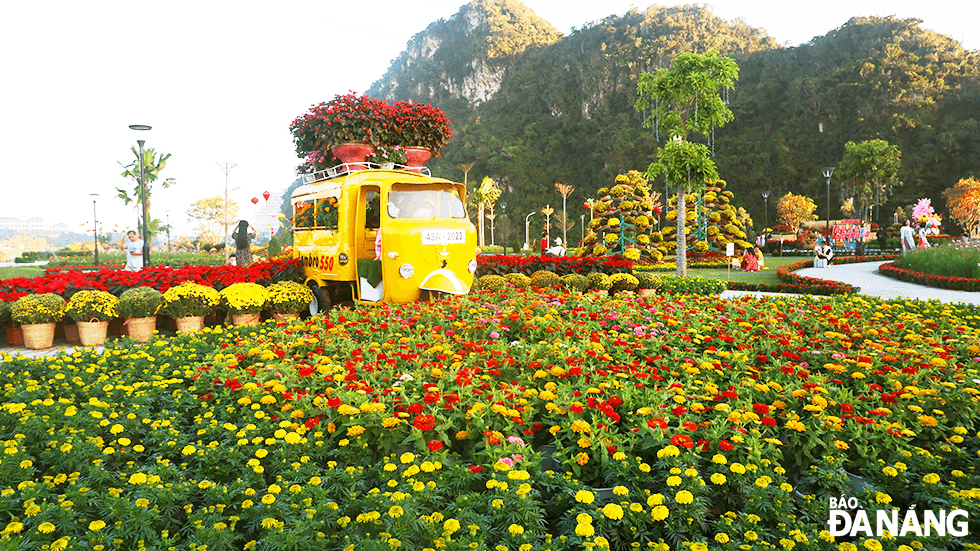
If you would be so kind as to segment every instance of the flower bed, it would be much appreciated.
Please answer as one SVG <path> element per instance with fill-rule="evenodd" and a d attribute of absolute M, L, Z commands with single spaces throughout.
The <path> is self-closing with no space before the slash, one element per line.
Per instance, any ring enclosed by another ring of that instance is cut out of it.
<path fill-rule="evenodd" d="M 294 549 L 300 541 L 321 549 L 425 549 L 560 549 L 649 547 L 662 550 L 768 548 L 821 550 L 838 547 L 827 531 L 828 496 L 854 497 L 867 510 L 960 509 L 980 519 L 978 458 L 978 308 L 850 297 L 738 300 L 685 296 L 600 301 L 559 293 L 533 294 L 508 290 L 442 302 L 331 311 L 329 318 L 242 330 L 219 328 L 99 356 L 88 350 L 57 358 L 1 358 L 10 377 L 0 391 L 0 428 L 8 437 L 0 466 L 0 512 L 6 520 L 0 541 L 12 548 L 123 548 Z M 918 543 L 935 549 L 955 547 L 955 538 L 954 537 L 843 538 L 867 550 Z M 848 473 L 863 476 L 867 486 L 850 486 Z"/>
<path fill-rule="evenodd" d="M 520 273 L 529 276 L 538 270 L 547 270 L 562 276 L 571 273 L 586 275 L 592 272 L 611 274 L 624 272 L 629 273 L 635 264 L 619 255 L 600 257 L 578 257 L 574 256 L 552 257 L 541 255 L 498 255 L 482 254 L 477 256 L 478 267 L 476 273 L 476 277 L 487 275 L 503 275 L 509 273 Z"/>
<path fill-rule="evenodd" d="M 791 287 L 779 286 L 783 288 L 797 290 L 779 291 L 780 292 L 788 292 L 823 295 L 859 293 L 860 288 L 848 284 L 799 275 L 792 273 L 800 269 L 813 267 L 812 261 L 803 261 L 782 266 L 777 269 L 777 277 Z M 895 258 L 895 255 L 878 255 L 876 256 L 866 256 L 834 257 L 834 264 L 873 262 Z M 736 285 L 729 288 L 739 290 L 753 290 L 766 291 L 762 288 L 753 289 L 743 284 L 736 289 Z"/>
<path fill-rule="evenodd" d="M 142 286 L 154 287 L 162 292 L 175 285 L 185 281 L 191 281 L 212 286 L 219 290 L 236 282 L 257 282 L 265 285 L 282 280 L 298 280 L 301 273 L 301 266 L 298 260 L 288 258 L 255 263 L 245 268 L 236 266 L 186 266 L 179 268 L 161 267 L 147 267 L 138 272 L 110 269 L 91 271 L 65 270 L 57 269 L 46 271 L 46 275 L 33 278 L 13 278 L 0 281 L 0 300 L 10 302 L 29 293 L 41 294 L 50 292 L 61 295 L 68 295 L 78 290 L 95 290 L 108 291 L 117 296 L 128 288 Z"/>
<path fill-rule="evenodd" d="M 980 279 L 959 277 L 952 277 L 918 272 L 897 267 L 893 261 L 892 263 L 881 264 L 878 269 L 881 274 L 896 279 L 922 285 L 947 289 L 960 290 L 973 292 L 980 291 Z"/>

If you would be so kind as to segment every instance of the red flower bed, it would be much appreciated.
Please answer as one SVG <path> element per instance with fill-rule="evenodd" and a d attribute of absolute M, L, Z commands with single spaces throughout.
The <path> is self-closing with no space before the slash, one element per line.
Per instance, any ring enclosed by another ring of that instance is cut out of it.
<path fill-rule="evenodd" d="M 477 278 L 484 275 L 503 275 L 509 273 L 521 273 L 528 276 L 539 270 L 548 270 L 560 275 L 575 273 L 586 275 L 592 272 L 600 272 L 609 274 L 625 272 L 629 273 L 635 264 L 619 255 L 604 257 L 575 257 L 571 256 L 557 257 L 530 255 L 496 255 L 486 254 L 477 256 L 478 267 L 476 273 Z"/>
<path fill-rule="evenodd" d="M 879 272 L 883 275 L 896 279 L 917 284 L 946 289 L 969 291 L 971 292 L 980 291 L 980 279 L 947 276 L 918 272 L 897 267 L 892 261 L 891 263 L 879 265 Z"/>
<path fill-rule="evenodd" d="M 299 261 L 294 259 L 257 263 L 245 268 L 230 265 L 216 266 L 186 266 L 179 268 L 163 267 L 148 267 L 136 273 L 117 269 L 101 269 L 97 271 L 63 270 L 59 268 L 47 270 L 45 275 L 33 278 L 13 278 L 0 281 L 0 300 L 10 302 L 30 293 L 53 293 L 68 297 L 80 290 L 103 290 L 118 295 L 128 288 L 140 286 L 154 287 L 162 292 L 179 283 L 190 281 L 220 289 L 237 282 L 253 282 L 266 284 L 287 279 L 298 280 L 301 269 Z"/>
<path fill-rule="evenodd" d="M 793 273 L 794 271 L 805 268 L 812 267 L 812 261 L 803 261 L 782 266 L 777 269 L 777 276 L 781 281 L 799 289 L 796 291 L 792 291 L 781 285 L 781 292 L 794 292 L 825 295 L 838 294 L 847 294 L 859 292 L 859 288 L 848 284 L 815 278 L 802 276 Z M 872 256 L 836 257 L 834 263 L 840 264 L 878 261 L 892 259 L 895 255 L 878 255 Z"/>

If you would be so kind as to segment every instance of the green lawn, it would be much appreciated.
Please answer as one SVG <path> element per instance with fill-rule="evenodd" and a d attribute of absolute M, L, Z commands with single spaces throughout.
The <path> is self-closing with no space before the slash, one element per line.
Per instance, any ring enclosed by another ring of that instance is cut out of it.
<path fill-rule="evenodd" d="M 780 283 L 775 270 L 784 265 L 802 261 L 810 260 L 811 257 L 791 257 L 765 256 L 766 271 L 757 272 L 746 272 L 739 270 L 729 270 L 718 268 L 710 268 L 688 269 L 688 276 L 694 276 L 709 277 L 749 283 L 774 285 Z"/>
<path fill-rule="evenodd" d="M 40 266 L 16 266 L 12 267 L 0 267 L 0 280 L 20 277 L 33 278 L 44 274 L 44 267 Z"/>

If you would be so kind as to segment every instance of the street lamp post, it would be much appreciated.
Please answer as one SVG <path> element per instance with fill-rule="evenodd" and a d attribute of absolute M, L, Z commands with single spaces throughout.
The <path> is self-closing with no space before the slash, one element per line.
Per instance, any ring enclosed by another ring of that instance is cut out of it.
<path fill-rule="evenodd" d="M 94 265 L 99 266 L 99 251 L 98 228 L 96 205 L 96 201 L 100 194 L 96 194 L 92 193 L 94 194 L 90 194 L 93 198 L 93 208 L 94 230 Z"/>
<path fill-rule="evenodd" d="M 824 167 L 822 170 L 822 175 L 826 178 L 827 194 L 827 209 L 826 232 L 826 238 L 829 243 L 831 236 L 829 227 L 830 213 L 830 180 L 833 173 L 836 167 Z"/>
<path fill-rule="evenodd" d="M 166 211 L 167 219 L 167 224 L 166 228 L 167 232 L 167 251 L 172 253 L 171 246 L 170 225 L 169 221 L 169 217 L 170 211 Z"/>
<path fill-rule="evenodd" d="M 145 180 L 143 146 L 146 140 L 140 139 L 137 142 L 139 146 L 140 182 L 140 198 L 142 205 L 142 239 L 143 243 L 142 258 L 143 266 L 146 267 L 150 266 L 150 252 L 148 226 L 148 216 L 147 193 Z M 150 125 L 129 125 L 130 129 L 138 131 L 148 131 L 152 129 Z"/>
<path fill-rule="evenodd" d="M 504 218 L 506 218 L 506 209 L 507 203 L 505 202 L 501 202 L 502 216 Z M 506 241 L 507 237 L 505 234 L 504 238 L 503 249 L 505 255 L 506 253 L 507 245 Z"/>
<path fill-rule="evenodd" d="M 769 228 L 768 221 L 768 198 L 771 192 L 767 190 L 762 192 L 763 197 L 765 202 L 765 228 Z"/>
<path fill-rule="evenodd" d="M 530 250 L 529 233 L 529 218 L 535 214 L 535 212 L 531 212 L 526 216 L 525 225 L 526 232 L 525 233 L 525 239 L 524 248 Z"/>

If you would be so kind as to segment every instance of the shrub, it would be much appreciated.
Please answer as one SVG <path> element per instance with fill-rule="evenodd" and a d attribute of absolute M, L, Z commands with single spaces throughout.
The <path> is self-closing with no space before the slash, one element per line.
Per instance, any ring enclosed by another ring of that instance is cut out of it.
<path fill-rule="evenodd" d="M 34 324 L 58 322 L 63 318 L 66 301 L 58 295 L 51 293 L 26 295 L 20 298 L 11 305 L 11 317 L 14 322 L 21 324 Z"/>
<path fill-rule="evenodd" d="M 586 290 L 589 286 L 589 279 L 581 274 L 567 274 L 561 277 L 561 280 L 564 286 L 569 289 L 581 292 Z"/>
<path fill-rule="evenodd" d="M 83 290 L 72 295 L 65 308 L 64 314 L 77 322 L 106 321 L 118 317 L 118 298 L 106 291 L 92 290 Z"/>
<path fill-rule="evenodd" d="M 268 301 L 268 292 L 263 286 L 256 283 L 246 282 L 239 282 L 231 285 L 222 290 L 219 294 L 222 305 L 232 314 L 257 314 L 261 312 Z"/>
<path fill-rule="evenodd" d="M 612 283 L 609 276 L 603 273 L 594 272 L 589 274 L 588 278 L 589 282 L 589 288 L 596 290 L 610 290 Z"/>
<path fill-rule="evenodd" d="M 506 282 L 517 287 L 523 289 L 530 287 L 531 283 L 530 278 L 524 274 L 518 273 L 509 273 L 504 276 Z"/>
<path fill-rule="evenodd" d="M 659 288 L 661 284 L 661 280 L 659 276 L 651 272 L 643 270 L 644 271 L 635 271 L 634 274 L 638 282 L 638 288 L 645 289 L 655 289 Z"/>
<path fill-rule="evenodd" d="M 633 291 L 637 288 L 639 281 L 635 276 L 627 273 L 617 273 L 609 277 L 611 285 L 609 289 L 613 292 L 628 291 Z"/>
<path fill-rule="evenodd" d="M 502 276 L 490 274 L 478 278 L 476 287 L 480 290 L 488 290 L 496 292 L 501 290 L 507 285 L 507 280 Z"/>
<path fill-rule="evenodd" d="M 198 316 L 204 316 L 210 313 L 219 305 L 220 299 L 218 292 L 214 288 L 201 285 L 191 282 L 186 282 L 170 288 L 163 295 L 163 303 L 160 308 L 160 312 L 173 317 Z"/>
<path fill-rule="evenodd" d="M 0 327 L 5 326 L 9 324 L 11 320 L 10 308 L 10 304 L 2 301 L 0 301 Z"/>
<path fill-rule="evenodd" d="M 726 290 L 727 285 L 724 281 L 715 278 L 695 277 L 686 277 L 666 276 L 661 276 L 661 284 L 659 288 L 661 292 L 684 294 L 707 295 L 716 295 L 721 293 Z"/>
<path fill-rule="evenodd" d="M 156 315 L 163 301 L 163 294 L 151 287 L 135 287 L 125 291 L 120 295 L 118 307 L 119 315 L 124 318 L 138 318 L 151 317 Z"/>
<path fill-rule="evenodd" d="M 560 285 L 560 278 L 556 273 L 546 270 L 538 270 L 531 275 L 530 280 L 530 286 L 541 288 L 554 287 Z"/>
<path fill-rule="evenodd" d="M 271 308 L 274 312 L 281 315 L 299 312 L 313 300 L 313 293 L 307 286 L 297 282 L 289 281 L 281 281 L 269 286 L 266 290 L 268 295 L 268 299 L 267 306 Z"/>

